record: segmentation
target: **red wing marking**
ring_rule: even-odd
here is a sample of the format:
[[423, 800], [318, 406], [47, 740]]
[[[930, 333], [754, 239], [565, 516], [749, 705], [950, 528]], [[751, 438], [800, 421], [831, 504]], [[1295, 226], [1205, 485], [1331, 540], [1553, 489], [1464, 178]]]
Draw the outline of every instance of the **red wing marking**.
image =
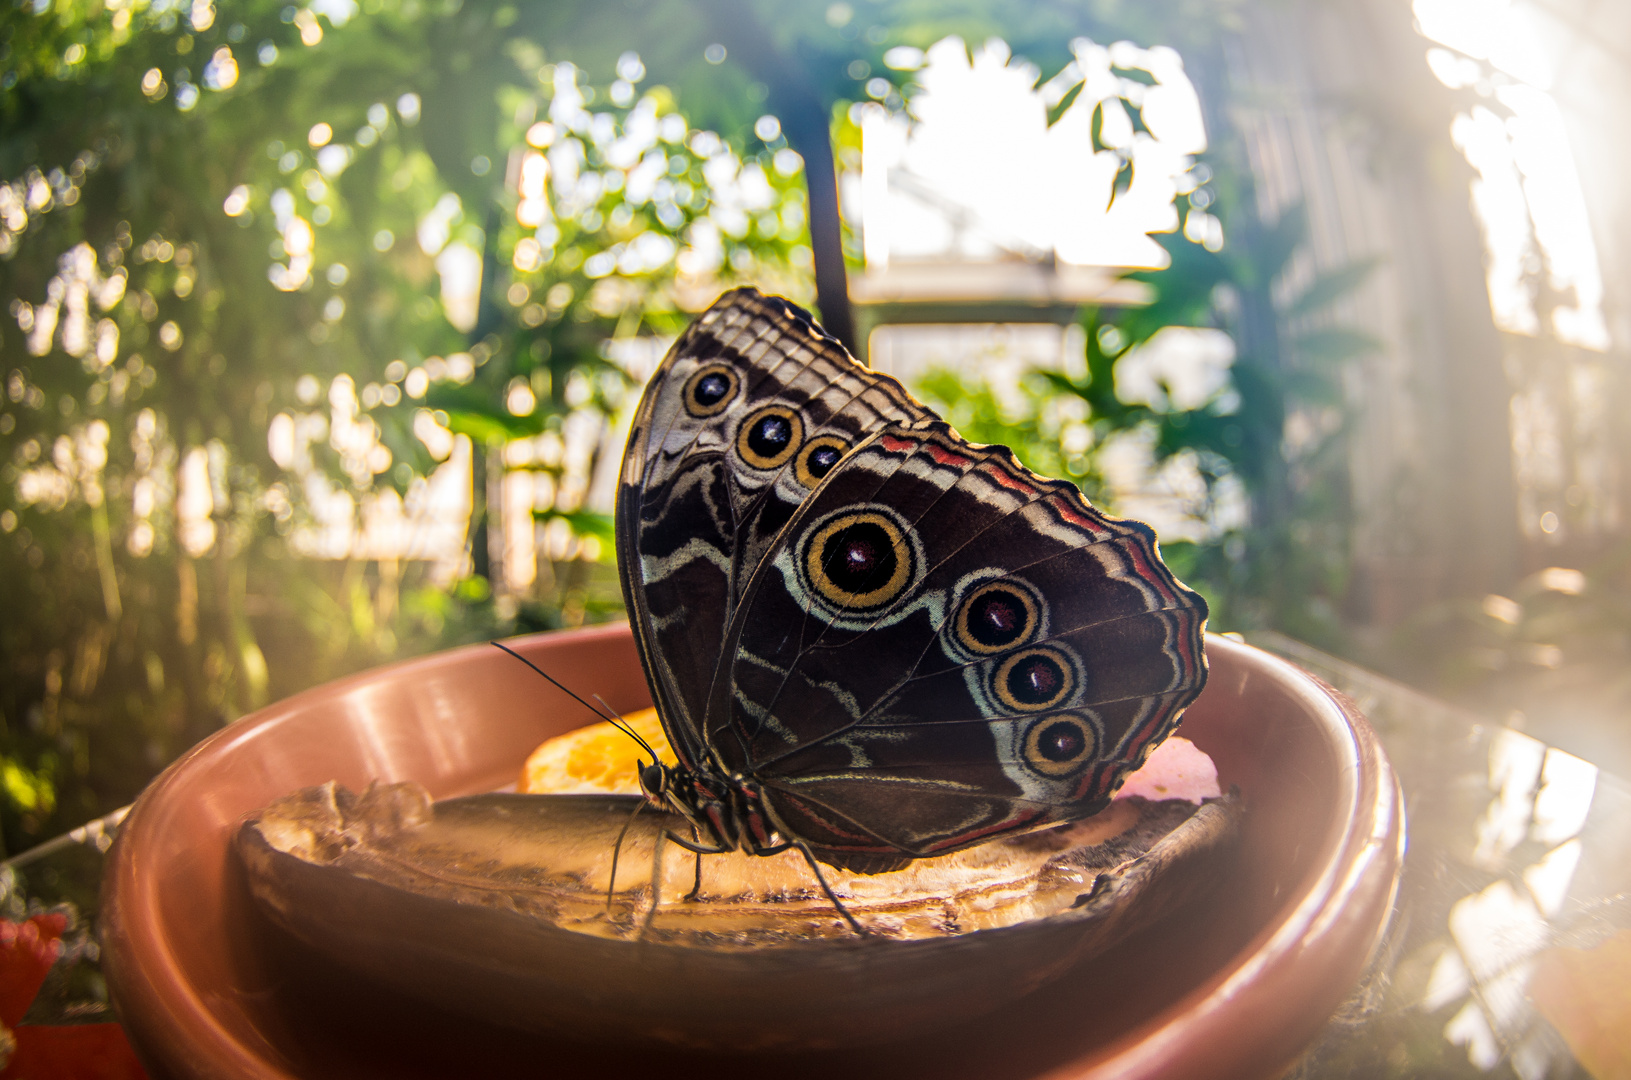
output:
[[924, 850], [930, 852], [939, 851], [952, 847], [965, 847], [971, 845], [980, 839], [1005, 832], [1018, 830], [1042, 817], [1044, 812], [1038, 810], [1015, 815], [985, 828], [958, 834], [927, 846]]
[[1193, 653], [1193, 635], [1186, 619], [1180, 621], [1176, 629], [1180, 657], [1186, 672], [1193, 671], [1197, 666]]
[[1153, 571], [1141, 547], [1136, 544], [1130, 544], [1127, 550], [1133, 561], [1135, 573], [1140, 580], [1154, 586], [1165, 601], [1171, 602], [1176, 599], [1174, 593], [1167, 585], [1161, 576]]
[[892, 846], [881, 845], [878, 837], [856, 831], [852, 828], [844, 828], [832, 814], [822, 813], [816, 805], [789, 792], [782, 792], [788, 802], [795, 804], [802, 813], [823, 825], [836, 836], [860, 842], [841, 846], [833, 845], [823, 845], [835, 850], [854, 851], [868, 853], [899, 853]]
[[[1130, 755], [1135, 754], [1157, 734], [1171, 719], [1172, 710], [1169, 704], [1163, 704], [1154, 710], [1149, 719], [1129, 736], [1124, 738], [1123, 745], [1126, 753]], [[1130, 760], [1129, 757], [1122, 760]]]
[[1028, 496], [1033, 496], [1037, 494], [1037, 489], [1020, 481], [1000, 467], [992, 466], [986, 466], [981, 470], [997, 484], [1002, 487], [1015, 491]]
[[968, 466], [972, 459], [955, 454], [932, 443], [928, 443], [927, 448], [929, 456], [939, 464], [955, 468], [960, 468]]
[[1096, 537], [1108, 536], [1110, 532], [1098, 523], [1087, 517], [1072, 510], [1064, 497], [1050, 500], [1053, 509], [1063, 520], [1078, 527]]
[[915, 448], [917, 444], [914, 440], [900, 438], [886, 434], [880, 437], [880, 443], [885, 450], [893, 453], [908, 452]]

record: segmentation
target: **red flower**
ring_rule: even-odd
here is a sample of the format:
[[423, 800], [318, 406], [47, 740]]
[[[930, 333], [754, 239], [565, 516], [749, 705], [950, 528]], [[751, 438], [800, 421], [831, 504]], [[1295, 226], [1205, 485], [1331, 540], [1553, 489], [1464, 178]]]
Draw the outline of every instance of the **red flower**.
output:
[[32, 916], [19, 924], [0, 918], [0, 1021], [8, 1030], [17, 1027], [38, 993], [48, 972], [63, 951], [62, 935], [66, 932], [68, 920], [65, 914], [51, 913]]
[[118, 1023], [53, 1026], [20, 1024], [48, 974], [61, 955], [69, 919], [61, 913], [36, 914], [19, 923], [0, 918], [0, 1080], [147, 1080]]

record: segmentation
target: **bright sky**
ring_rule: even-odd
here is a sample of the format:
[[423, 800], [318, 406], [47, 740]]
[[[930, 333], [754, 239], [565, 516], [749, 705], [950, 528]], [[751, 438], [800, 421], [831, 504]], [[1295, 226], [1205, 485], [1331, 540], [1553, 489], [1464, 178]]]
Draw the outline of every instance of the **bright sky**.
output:
[[[1013, 60], [1005, 43], [994, 40], [974, 50], [972, 62], [962, 40], [950, 37], [929, 49], [917, 78], [924, 88], [911, 105], [916, 124], [872, 106], [863, 116], [862, 212], [868, 265], [878, 267], [891, 259], [1045, 257], [1050, 250], [1062, 261], [1084, 265], [1160, 266], [1166, 255], [1146, 234], [1178, 227], [1173, 196], [1196, 185], [1186, 173], [1206, 142], [1198, 98], [1177, 53], [1169, 48], [1140, 49], [1126, 42], [1107, 47], [1080, 38], [1072, 44], [1075, 60], [1058, 76], [1038, 88], [1036, 66]], [[1132, 187], [1110, 206], [1110, 194], [1120, 160], [1114, 150], [1094, 151], [1090, 134], [1094, 105], [1105, 102], [1102, 141], [1130, 152], [1134, 165]], [[1086, 86], [1053, 128], [1047, 126], [1047, 109], [1083, 78]], [[1119, 97], [1140, 103], [1149, 134], [1136, 133]], [[1111, 66], [1148, 71], [1157, 81], [1152, 87], [1116, 75]]]

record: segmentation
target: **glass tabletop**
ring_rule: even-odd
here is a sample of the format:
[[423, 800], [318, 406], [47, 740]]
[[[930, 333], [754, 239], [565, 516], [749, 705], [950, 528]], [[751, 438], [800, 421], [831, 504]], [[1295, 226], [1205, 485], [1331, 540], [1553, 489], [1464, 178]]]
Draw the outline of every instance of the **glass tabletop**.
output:
[[[1516, 1077], [1526, 1080], [1586, 1075], [1601, 1079], [1631, 1073], [1631, 785], [1576, 756], [1276, 634], [1262, 633], [1246, 639], [1301, 665], [1353, 699], [1378, 731], [1405, 791], [1410, 840], [1393, 920], [1369, 972], [1289, 1075], [1302, 1080], [1330, 1077]], [[116, 814], [59, 838], [0, 867], [0, 918], [13, 929], [32, 919], [36, 937], [59, 934], [50, 966], [21, 1023], [35, 1027], [73, 1026], [84, 1053], [129, 1055], [123, 1046], [106, 1047], [112, 1015], [98, 965], [95, 881], [120, 816]], [[4, 1073], [6, 1029], [0, 1027], [0, 1075]], [[132, 1060], [122, 1076], [140, 1077]]]
[[1495, 724], [1277, 634], [1249, 634], [1247, 641], [1293, 660], [1354, 700], [1377, 730], [1405, 792], [1408, 846], [1394, 918], [1370, 971], [1291, 1075], [1301, 1080], [1328, 1077], [1516, 1077], [1526, 1080], [1586, 1075], [1603, 1079], [1628, 1075], [1631, 1056], [1631, 786], [1587, 761], [1510, 728]]

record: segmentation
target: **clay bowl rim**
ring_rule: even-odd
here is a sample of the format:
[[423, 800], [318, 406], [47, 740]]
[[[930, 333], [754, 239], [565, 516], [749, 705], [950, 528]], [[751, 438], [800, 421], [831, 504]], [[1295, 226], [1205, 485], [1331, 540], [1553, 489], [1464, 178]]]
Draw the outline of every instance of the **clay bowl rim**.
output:
[[[1207, 654], [1239, 679], [1255, 672], [1280, 687], [1315, 726], [1336, 761], [1331, 820], [1318, 863], [1304, 870], [1294, 895], [1210, 977], [1122, 1036], [1038, 1076], [1035, 1080], [1093, 1080], [1270, 1074], [1293, 1061], [1342, 999], [1328, 989], [1336, 981], [1347, 987], [1359, 977], [1381, 939], [1396, 895], [1405, 841], [1403, 795], [1375, 734], [1353, 703], [1304, 670], [1259, 648], [1208, 634]], [[171, 791], [188, 792], [199, 759], [209, 760], [284, 718], [362, 687], [466, 662], [492, 647], [478, 643], [404, 660], [331, 681], [258, 710], [203, 740], [168, 767], [138, 798], [112, 850], [103, 883], [104, 968], [114, 1002], [138, 1046], [190, 1047], [189, 1075], [262, 1080], [293, 1080], [292, 1073], [222, 1025], [171, 949], [157, 894], [162, 882], [142, 870], [136, 857]], [[1241, 1016], [1281, 1012], [1287, 999], [1318, 1002], [1263, 1043], [1238, 1038]], [[630, 638], [628, 625], [622, 623], [526, 636], [510, 642], [522, 651], [545, 640], [571, 640], [604, 648]], [[1350, 977], [1334, 981], [1325, 970], [1336, 964]], [[219, 838], [223, 849], [230, 843], [230, 829]]]
[[[1350, 989], [1371, 962], [1392, 918], [1407, 841], [1404, 793], [1375, 733], [1355, 703], [1313, 674], [1265, 650], [1221, 635], [1207, 634], [1206, 649], [1210, 661], [1223, 654], [1274, 679], [1304, 706], [1303, 714], [1320, 720], [1318, 731], [1338, 757], [1335, 814], [1317, 873], [1305, 870], [1301, 898], [1282, 908], [1208, 980], [1123, 1036], [1035, 1080], [1138, 1080], [1174, 1077], [1281, 1075], [1301, 1054], [1343, 999], [1328, 988], [1335, 983]], [[1243, 1016], [1267, 1013], [1305, 993], [1312, 1004], [1265, 1045], [1248, 1047], [1235, 1030]], [[1346, 980], [1319, 979], [1318, 972], [1326, 963], [1346, 966]]]

